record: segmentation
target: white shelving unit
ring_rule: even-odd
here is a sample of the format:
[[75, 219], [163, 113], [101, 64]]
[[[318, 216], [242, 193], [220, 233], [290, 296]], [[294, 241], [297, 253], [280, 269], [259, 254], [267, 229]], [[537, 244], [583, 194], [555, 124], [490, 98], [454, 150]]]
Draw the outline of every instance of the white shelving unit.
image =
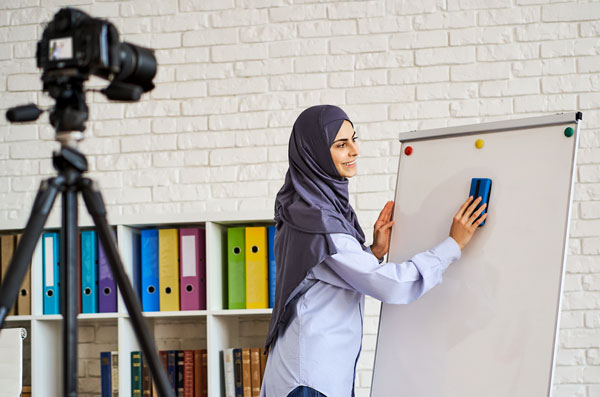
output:
[[[206, 254], [207, 310], [166, 312], [144, 312], [145, 317], [152, 334], [156, 323], [185, 321], [198, 322], [199, 327], [206, 327], [206, 346], [208, 354], [208, 391], [210, 396], [224, 396], [222, 381], [222, 350], [232, 347], [262, 346], [267, 334], [245, 336], [240, 329], [245, 321], [257, 321], [264, 322], [266, 330], [272, 309], [226, 310], [226, 256], [227, 228], [236, 225], [273, 225], [272, 213], [258, 212], [219, 213], [110, 217], [109, 222], [116, 227], [120, 253], [126, 271], [131, 278], [133, 270], [133, 255], [131, 242], [133, 235], [146, 228], [191, 227], [206, 228]], [[30, 323], [32, 396], [37, 397], [61, 395], [62, 383], [62, 315], [43, 315], [42, 260], [40, 252], [33, 257], [31, 276], [32, 314], [28, 316], [9, 316], [6, 325]], [[131, 395], [130, 370], [130, 351], [140, 350], [127, 312], [119, 293], [118, 311], [114, 313], [80, 314], [77, 320], [82, 324], [101, 322], [115, 323], [118, 330], [119, 372], [119, 393], [122, 397]], [[14, 222], [0, 226], [0, 232], [20, 231], [24, 225]], [[79, 224], [81, 228], [93, 226], [88, 214], [81, 214]], [[60, 223], [56, 216], [49, 220], [46, 229], [59, 229]]]

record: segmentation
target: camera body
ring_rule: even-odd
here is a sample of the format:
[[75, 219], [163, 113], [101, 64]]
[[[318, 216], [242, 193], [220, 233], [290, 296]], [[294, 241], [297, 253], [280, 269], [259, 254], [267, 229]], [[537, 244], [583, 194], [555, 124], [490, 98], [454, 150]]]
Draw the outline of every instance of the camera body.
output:
[[65, 8], [60, 10], [44, 31], [42, 38], [37, 45], [37, 66], [43, 69], [44, 73], [69, 69], [77, 69], [78, 73], [85, 75], [93, 74], [107, 79], [116, 74], [120, 71], [120, 46], [118, 32], [112, 23], [102, 20], [90, 17], [86, 14], [76, 9]]

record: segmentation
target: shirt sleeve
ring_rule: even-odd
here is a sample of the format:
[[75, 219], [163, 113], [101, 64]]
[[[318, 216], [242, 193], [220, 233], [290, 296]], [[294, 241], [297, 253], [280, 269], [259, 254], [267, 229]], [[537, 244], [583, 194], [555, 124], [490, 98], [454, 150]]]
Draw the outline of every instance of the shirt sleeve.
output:
[[461, 254], [460, 248], [454, 239], [449, 237], [428, 251], [417, 254], [408, 261], [400, 263], [388, 262], [382, 265], [372, 253], [363, 251], [362, 247], [354, 237], [346, 234], [330, 234], [338, 252], [323, 262], [333, 272], [343, 280], [345, 284], [363, 294], [371, 296], [385, 303], [398, 304], [405, 304], [417, 299], [433, 287], [442, 281], [442, 275], [450, 263], [460, 258]]

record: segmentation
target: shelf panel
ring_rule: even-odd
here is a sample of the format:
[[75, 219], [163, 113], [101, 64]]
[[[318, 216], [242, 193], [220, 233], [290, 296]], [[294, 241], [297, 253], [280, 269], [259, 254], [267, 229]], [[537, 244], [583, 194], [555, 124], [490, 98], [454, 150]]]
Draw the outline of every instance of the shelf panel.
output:
[[5, 320], [6, 322], [17, 321], [29, 321], [33, 318], [32, 317], [31, 315], [14, 315], [12, 316], [7, 316]]
[[152, 318], [175, 317], [200, 317], [208, 315], [206, 310], [190, 310], [188, 311], [167, 311], [147, 312], [143, 312], [144, 317]]
[[[78, 314], [77, 319], [85, 321], [88, 320], [96, 320], [113, 319], [117, 319], [120, 314], [113, 312], [109, 313], [82, 313]], [[36, 321], [37, 320], [54, 321], [58, 320], [63, 321], [63, 315], [41, 315], [39, 316], [35, 316]]]
[[235, 310], [217, 310], [209, 312], [211, 315], [224, 316], [243, 316], [264, 315], [268, 315], [272, 314], [272, 309], [241, 309]]

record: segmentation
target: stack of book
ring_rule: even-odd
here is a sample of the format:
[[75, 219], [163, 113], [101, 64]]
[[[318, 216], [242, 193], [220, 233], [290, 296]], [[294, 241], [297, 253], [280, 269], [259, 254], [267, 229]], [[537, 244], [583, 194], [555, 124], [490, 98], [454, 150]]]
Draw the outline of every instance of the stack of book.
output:
[[274, 253], [274, 246], [275, 226], [267, 227], [229, 227], [227, 233], [227, 255], [228, 309], [253, 309], [272, 308], [275, 294], [276, 267]]
[[[21, 234], [9, 234], [0, 236], [0, 285], [8, 268], [17, 244], [21, 237]], [[15, 306], [9, 311], [8, 315], [31, 315], [31, 297], [30, 293], [31, 283], [30, 271], [31, 265], [29, 268], [23, 281]]]
[[[158, 351], [168, 377], [171, 389], [176, 397], [208, 397], [207, 378], [207, 349], [198, 350], [178, 350]], [[159, 396], [148, 366], [140, 351], [132, 351], [131, 356], [131, 396]], [[102, 397], [109, 397], [118, 396], [118, 357], [117, 352], [102, 352], [100, 356], [101, 360], [101, 375]]]
[[141, 260], [140, 267], [141, 299], [143, 311], [206, 310], [206, 259], [205, 230], [197, 228], [182, 228], [180, 229], [149, 229], [141, 231]]
[[223, 351], [223, 368], [226, 397], [259, 397], [267, 360], [267, 356], [263, 348], [230, 348]]

